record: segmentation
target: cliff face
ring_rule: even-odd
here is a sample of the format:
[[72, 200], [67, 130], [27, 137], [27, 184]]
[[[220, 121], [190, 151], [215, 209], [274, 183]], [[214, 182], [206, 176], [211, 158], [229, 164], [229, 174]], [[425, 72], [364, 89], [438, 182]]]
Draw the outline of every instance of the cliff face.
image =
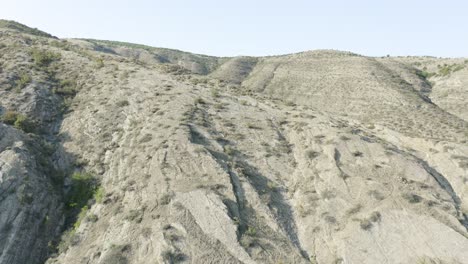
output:
[[60, 40], [38, 31], [9, 23], [0, 30], [0, 108], [3, 122], [0, 126], [0, 263], [343, 263], [466, 263], [468, 259], [468, 159], [466, 105], [467, 63], [464, 59], [404, 58], [370, 58], [344, 52], [318, 51], [264, 58], [218, 58], [126, 43], [92, 40]]

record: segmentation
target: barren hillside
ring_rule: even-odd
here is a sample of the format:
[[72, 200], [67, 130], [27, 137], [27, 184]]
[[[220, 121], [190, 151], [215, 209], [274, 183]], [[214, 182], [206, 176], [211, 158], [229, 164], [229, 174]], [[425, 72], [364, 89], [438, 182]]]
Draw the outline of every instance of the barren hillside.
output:
[[425, 57], [366, 57], [347, 52], [320, 50], [280, 56], [221, 58], [121, 42], [84, 39], [61, 39], [14, 22], [1, 20], [0, 25], [0, 224], [0, 264], [45, 263], [134, 264], [159, 263], [448, 263], [468, 263], [468, 60]]

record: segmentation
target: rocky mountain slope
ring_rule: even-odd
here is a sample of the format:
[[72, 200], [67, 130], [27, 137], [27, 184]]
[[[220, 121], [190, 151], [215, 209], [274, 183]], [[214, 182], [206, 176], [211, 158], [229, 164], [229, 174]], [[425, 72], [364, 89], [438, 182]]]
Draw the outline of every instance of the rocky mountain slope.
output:
[[468, 60], [425, 57], [395, 57], [373, 58], [345, 52], [323, 50], [281, 56], [220, 58], [120, 42], [79, 39], [58, 39], [44, 32], [10, 21], [0, 21], [0, 207], [0, 263], [94, 263], [98, 264], [199, 263], [468, 263]]

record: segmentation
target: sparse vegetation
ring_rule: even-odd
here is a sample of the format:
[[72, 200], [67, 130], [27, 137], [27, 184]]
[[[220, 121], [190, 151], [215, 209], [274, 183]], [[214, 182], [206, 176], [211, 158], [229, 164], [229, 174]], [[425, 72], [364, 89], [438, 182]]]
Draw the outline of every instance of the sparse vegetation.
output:
[[19, 75], [19, 79], [16, 82], [16, 88], [17, 90], [21, 90], [26, 87], [30, 82], [31, 84], [32, 79], [30, 75], [24, 72], [23, 72]]
[[227, 145], [225, 146], [224, 147], [224, 151], [227, 155], [231, 156], [235, 154], [236, 150], [232, 146], [228, 145]]
[[214, 88], [213, 89], [212, 87], [211, 92], [212, 97], [217, 98], [220, 96], [219, 91], [218, 89]]
[[15, 122], [14, 123], [14, 127], [23, 131], [27, 133], [31, 133], [35, 132], [35, 124], [25, 116], [23, 115], [18, 115]]
[[352, 153], [354, 157], [363, 157], [363, 153], [359, 151], [356, 151]]
[[403, 198], [407, 200], [410, 203], [420, 203], [422, 201], [422, 197], [418, 195], [411, 193], [405, 193], [403, 196]]
[[54, 89], [54, 91], [55, 93], [65, 97], [70, 96], [74, 96], [77, 92], [77, 86], [76, 82], [72, 80], [67, 79], [65, 80], [60, 81], [59, 87]]
[[314, 159], [318, 157], [319, 155], [320, 157], [320, 153], [312, 150], [307, 150], [305, 154], [307, 158], [312, 159]]
[[447, 65], [449, 64], [445, 64], [443, 65], [438, 65], [438, 70], [440, 71], [436, 74], [439, 76], [443, 76], [442, 77], [450, 75], [450, 74], [461, 70], [464, 69], [465, 65], [461, 64], [455, 64]]
[[[1, 41], [9, 45], [1, 52], [0, 75], [1, 112], [0, 143], [3, 151], [0, 172], [4, 177], [5, 201], [12, 201], [28, 219], [6, 219], [7, 224], [0, 232], [20, 241], [22, 232], [37, 249], [56, 246], [58, 231], [65, 230], [59, 252], [68, 251], [47, 261], [92, 262], [124, 264], [140, 261], [172, 263], [239, 261], [297, 263], [317, 260], [343, 263], [350, 257], [338, 249], [344, 237], [352, 250], [372, 252], [379, 246], [386, 250], [386, 241], [376, 246], [361, 239], [354, 234], [370, 237], [388, 229], [390, 221], [406, 210], [438, 237], [442, 233], [461, 246], [465, 237], [449, 230], [463, 233], [462, 223], [458, 221], [462, 204], [443, 187], [468, 182], [463, 173], [468, 166], [468, 156], [460, 147], [467, 138], [466, 123], [458, 116], [464, 109], [449, 104], [465, 99], [454, 83], [465, 82], [466, 69], [450, 77], [460, 67], [444, 66], [435, 69], [438, 58], [417, 59], [418, 73], [412, 66], [414, 59], [342, 58], [333, 51], [317, 51], [258, 59], [257, 66], [245, 68], [242, 57], [218, 59], [215, 73], [187, 59], [184, 53], [169, 56], [151, 48], [145, 50], [113, 49], [99, 41], [100, 47], [81, 40], [70, 40], [68, 45], [53, 39], [44, 39], [6, 31]], [[310, 247], [307, 237], [330, 243], [331, 252], [316, 257]], [[398, 257], [412, 255], [399, 247], [393, 256], [402, 263]], [[427, 165], [444, 173], [443, 183], [435, 175]], [[403, 234], [408, 243], [416, 245], [419, 239]], [[425, 240], [431, 248], [434, 243], [446, 247], [445, 241]], [[441, 59], [439, 63], [460, 63], [460, 59]], [[13, 127], [41, 133], [26, 135]], [[64, 104], [72, 106], [65, 114], [58, 109]], [[399, 232], [410, 232], [412, 227], [400, 226]], [[428, 87], [429, 79], [437, 83], [438, 87]], [[48, 51], [61, 51], [64, 57], [59, 61], [60, 56]], [[444, 92], [450, 92], [449, 98], [439, 98]], [[107, 188], [99, 187], [100, 176]], [[36, 129], [29, 129], [27, 124], [37, 125]], [[190, 71], [207, 71], [197, 75]], [[40, 228], [33, 225], [36, 217]], [[431, 217], [438, 222], [431, 226]]]
[[31, 28], [17, 22], [8, 20], [0, 20], [0, 28], [9, 28], [21, 32], [37, 36], [50, 38], [53, 37], [53, 36], [36, 28]]
[[7, 111], [2, 117], [2, 122], [9, 125], [13, 125], [14, 127], [23, 131], [27, 133], [31, 133], [35, 132], [36, 128], [35, 123], [30, 120], [24, 115], [21, 114], [14, 111]]
[[69, 192], [66, 205], [70, 208], [82, 208], [87, 205], [88, 201], [92, 198], [97, 190], [99, 190], [97, 186], [97, 181], [91, 174], [87, 173], [76, 172], [72, 175], [71, 180], [72, 183], [70, 192]]
[[353, 215], [361, 211], [362, 207], [362, 205], [361, 204], [357, 204], [357, 205], [353, 207], [346, 211], [346, 214], [349, 215]]
[[129, 101], [127, 100], [122, 100], [120, 101], [119, 101], [115, 104], [119, 107], [124, 107], [129, 105]]
[[360, 227], [364, 230], [370, 230], [373, 226], [374, 224], [380, 222], [381, 218], [381, 216], [380, 212], [374, 211], [368, 218], [360, 220]]
[[98, 187], [95, 191], [93, 195], [96, 202], [97, 203], [101, 203], [103, 200], [105, 193], [104, 188], [102, 187]]
[[45, 67], [49, 66], [52, 62], [60, 59], [61, 55], [60, 54], [45, 50], [42, 50], [34, 48], [31, 52], [31, 55], [33, 59], [36, 66], [41, 67]]
[[206, 104], [206, 102], [201, 98], [199, 97], [194, 100], [195, 105], [200, 104]]
[[162, 252], [162, 258], [168, 263], [175, 263], [183, 261], [185, 259], [185, 255], [180, 252], [176, 251], [166, 250]]
[[259, 126], [253, 123], [247, 123], [247, 127], [250, 129], [260, 130], [263, 129]]
[[126, 244], [124, 245], [111, 245], [110, 249], [109, 250], [103, 258], [102, 262], [100, 263], [107, 264], [126, 264], [128, 263], [128, 259], [126, 256], [127, 252], [131, 250], [131, 249], [130, 245]]
[[2, 122], [6, 124], [13, 125], [17, 119], [17, 118], [20, 114], [14, 111], [8, 111], [4, 113], [2, 117]]
[[95, 64], [96, 62], [95, 67], [98, 69], [103, 68], [104, 66], [104, 60], [101, 58], [97, 58]]
[[143, 210], [141, 209], [133, 209], [129, 211], [129, 212], [125, 218], [126, 220], [131, 221], [138, 223], [140, 223], [142, 221], [143, 217]]
[[256, 236], [257, 232], [257, 231], [254, 227], [250, 226], [249, 226], [245, 232], [245, 234], [252, 237]]
[[436, 73], [425, 71], [427, 70], [421, 70], [423, 71], [417, 70], [416, 72], [416, 76], [417, 75], [421, 78], [426, 80], [436, 75]]

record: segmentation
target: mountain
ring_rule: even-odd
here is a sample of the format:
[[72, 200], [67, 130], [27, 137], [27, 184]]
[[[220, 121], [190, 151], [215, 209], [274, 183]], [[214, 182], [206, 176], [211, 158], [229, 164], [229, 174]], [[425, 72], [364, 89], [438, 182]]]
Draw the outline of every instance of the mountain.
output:
[[348, 52], [321, 50], [279, 56], [222, 58], [122, 42], [86, 39], [58, 39], [44, 32], [10, 21], [0, 21], [0, 234], [0, 264], [41, 263], [139, 264], [152, 263], [468, 263], [468, 60], [461, 58], [405, 57], [367, 57]]

